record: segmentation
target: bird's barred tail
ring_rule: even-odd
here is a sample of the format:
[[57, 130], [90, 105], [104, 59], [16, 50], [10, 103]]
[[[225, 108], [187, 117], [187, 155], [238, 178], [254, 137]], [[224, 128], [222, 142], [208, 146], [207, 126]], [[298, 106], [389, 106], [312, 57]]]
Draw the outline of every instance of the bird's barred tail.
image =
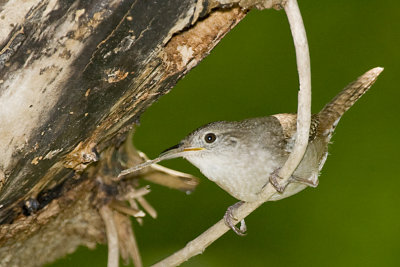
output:
[[373, 85], [379, 75], [383, 70], [380, 66], [370, 70], [351, 83], [334, 98], [318, 113], [319, 123], [318, 127], [321, 135], [328, 135], [332, 133], [342, 115]]

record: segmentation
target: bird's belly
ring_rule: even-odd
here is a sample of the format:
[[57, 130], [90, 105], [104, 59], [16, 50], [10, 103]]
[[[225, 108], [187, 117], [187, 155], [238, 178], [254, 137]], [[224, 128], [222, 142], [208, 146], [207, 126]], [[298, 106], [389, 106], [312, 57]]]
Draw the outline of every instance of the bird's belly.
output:
[[224, 175], [219, 176], [209, 175], [209, 179], [215, 182], [223, 189], [236, 198], [243, 201], [250, 202], [256, 201], [258, 199], [258, 195], [261, 191], [264, 186], [268, 183], [270, 174], [274, 169], [264, 169], [259, 172], [255, 172], [250, 176], [246, 170], [242, 173], [237, 171], [234, 173], [224, 173]]

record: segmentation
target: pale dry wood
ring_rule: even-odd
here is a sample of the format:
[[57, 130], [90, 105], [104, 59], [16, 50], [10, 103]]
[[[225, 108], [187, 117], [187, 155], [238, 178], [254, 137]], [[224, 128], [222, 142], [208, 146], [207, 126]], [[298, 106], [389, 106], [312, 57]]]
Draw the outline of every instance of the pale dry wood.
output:
[[133, 227], [130, 227], [130, 240], [129, 247], [128, 247], [130, 255], [133, 260], [134, 266], [139, 267], [143, 266], [142, 265], [141, 257], [140, 253], [138, 249], [138, 245], [136, 241], [135, 235], [133, 229]]
[[150, 190], [150, 186], [146, 186], [136, 189], [132, 187], [129, 187], [129, 190], [124, 194], [120, 196], [119, 196], [118, 200], [127, 200], [137, 198], [146, 195], [151, 192]]
[[157, 218], [157, 212], [151, 204], [143, 197], [138, 197], [137, 200], [138, 202], [143, 208], [153, 219]]
[[108, 206], [104, 206], [100, 208], [99, 212], [104, 222], [106, 231], [108, 248], [108, 261], [107, 266], [110, 267], [118, 267], [119, 265], [119, 250], [118, 233], [114, 219], [113, 212]]
[[135, 267], [139, 267], [143, 266], [141, 258], [135, 236], [133, 230], [133, 226], [129, 216], [126, 216], [118, 212], [114, 212], [114, 219], [117, 225], [118, 237], [120, 253], [125, 265], [129, 265], [129, 260], [132, 259]]
[[142, 210], [136, 209], [129, 207], [123, 202], [115, 200], [114, 200], [110, 203], [110, 207], [120, 212], [133, 217], [135, 218], [138, 217], [144, 217], [145, 215], [145, 214]]
[[283, 178], [283, 182], [287, 182], [287, 181], [297, 167], [303, 157], [308, 144], [309, 132], [311, 121], [311, 72], [309, 51], [306, 33], [304, 25], [298, 5], [296, 0], [288, 0], [284, 8], [286, 12], [290, 26], [296, 52], [296, 59], [299, 78], [300, 88], [298, 95], [297, 128], [297, 134], [293, 150], [286, 162], [279, 172], [279, 176]]

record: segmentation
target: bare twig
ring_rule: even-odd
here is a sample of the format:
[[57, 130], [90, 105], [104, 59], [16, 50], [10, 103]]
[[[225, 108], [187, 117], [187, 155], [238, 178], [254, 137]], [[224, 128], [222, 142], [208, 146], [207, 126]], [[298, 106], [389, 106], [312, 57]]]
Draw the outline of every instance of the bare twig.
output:
[[284, 8], [286, 12], [290, 26], [293, 38], [296, 54], [296, 59], [299, 78], [300, 89], [298, 93], [297, 128], [297, 134], [294, 147], [292, 152], [282, 168], [280, 169], [279, 176], [287, 180], [295, 170], [303, 157], [308, 144], [310, 124], [311, 122], [311, 72], [309, 51], [305, 28], [303, 22], [299, 8], [296, 0], [288, 0]]
[[157, 212], [151, 204], [143, 197], [139, 197], [138, 196], [137, 201], [143, 208], [153, 219], [157, 218]]
[[[298, 95], [297, 136], [293, 150], [286, 163], [280, 170], [279, 175], [282, 179], [281, 183], [287, 183], [287, 181], [301, 160], [306, 150], [308, 142], [311, 117], [311, 82], [310, 63], [306, 33], [298, 5], [296, 0], [288, 0], [284, 8], [287, 14], [294, 42], [299, 76], [300, 89]], [[176, 266], [196, 255], [201, 253], [211, 244], [230, 229], [225, 224], [224, 220], [221, 220], [195, 239], [190, 242], [182, 249], [153, 266]], [[253, 202], [246, 202], [237, 209], [235, 213], [236, 223], [240, 221], [278, 192], [269, 183], [260, 194], [260, 200]]]
[[118, 245], [119, 247], [118, 238], [118, 234], [116, 226], [114, 219], [113, 212], [108, 206], [102, 206], [99, 211], [105, 225], [108, 245], [108, 261], [107, 266], [110, 267], [118, 267], [119, 265], [119, 250]]
[[110, 203], [110, 207], [118, 211], [127, 215], [129, 215], [136, 218], [137, 217], [144, 217], [145, 215], [145, 214], [142, 210], [138, 209], [134, 209], [125, 205], [125, 203], [121, 201], [114, 200]]
[[116, 181], [120, 180], [123, 176], [128, 175], [135, 172], [140, 169], [144, 169], [140, 174], [148, 181], [171, 188], [172, 188], [188, 192], [191, 192], [195, 189], [199, 182], [197, 178], [192, 175], [173, 170], [157, 164], [155, 164], [163, 159], [159, 158], [150, 161], [148, 157], [142, 152], [138, 151], [133, 151], [131, 142], [126, 142], [130, 144], [127, 149], [128, 153], [132, 159], [138, 156], [137, 155], [145, 161], [144, 163], [137, 165], [137, 161], [127, 163], [128, 166], [136, 165], [134, 167], [124, 170], [113, 180]]
[[118, 196], [118, 200], [123, 200], [134, 199], [140, 197], [142, 197], [147, 194], [150, 193], [150, 186], [146, 186], [139, 188], [134, 188], [131, 186], [129, 186], [127, 192], [120, 196]]
[[143, 266], [135, 236], [133, 231], [133, 227], [130, 218], [118, 212], [114, 212], [114, 219], [116, 224], [118, 225], [117, 229], [118, 233], [120, 253], [125, 265], [129, 264], [129, 258], [131, 258], [133, 262], [135, 267], [139, 267]]
[[[138, 210], [140, 209], [138, 203], [137, 205], [136, 199], [132, 198], [128, 199], [128, 202], [131, 208], [132, 207], [134, 209]], [[136, 221], [141, 225], [143, 224], [143, 218], [141, 217], [135, 217]]]
[[130, 227], [130, 235], [129, 233], [130, 242], [128, 247], [130, 255], [133, 261], [135, 267], [139, 267], [143, 266], [142, 263], [140, 253], [138, 249], [138, 244], [137, 244], [133, 229], [133, 227]]

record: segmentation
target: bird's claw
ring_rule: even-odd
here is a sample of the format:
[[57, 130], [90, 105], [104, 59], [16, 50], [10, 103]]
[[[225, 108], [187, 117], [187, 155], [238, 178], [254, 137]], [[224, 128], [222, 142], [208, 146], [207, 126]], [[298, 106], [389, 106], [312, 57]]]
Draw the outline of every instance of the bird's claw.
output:
[[241, 223], [240, 228], [236, 227], [233, 221], [238, 219], [234, 217], [233, 212], [245, 202], [241, 201], [240, 201], [229, 207], [225, 213], [224, 218], [225, 224], [234, 231], [237, 235], [244, 236], [246, 235], [247, 228], [244, 220], [245, 219], [241, 220]]
[[280, 168], [279, 168], [275, 170], [270, 174], [269, 181], [273, 187], [274, 187], [277, 192], [282, 194], [287, 186], [288, 184], [289, 183], [281, 184], [280, 184], [279, 180], [283, 179], [279, 176], [278, 172], [279, 173]]

